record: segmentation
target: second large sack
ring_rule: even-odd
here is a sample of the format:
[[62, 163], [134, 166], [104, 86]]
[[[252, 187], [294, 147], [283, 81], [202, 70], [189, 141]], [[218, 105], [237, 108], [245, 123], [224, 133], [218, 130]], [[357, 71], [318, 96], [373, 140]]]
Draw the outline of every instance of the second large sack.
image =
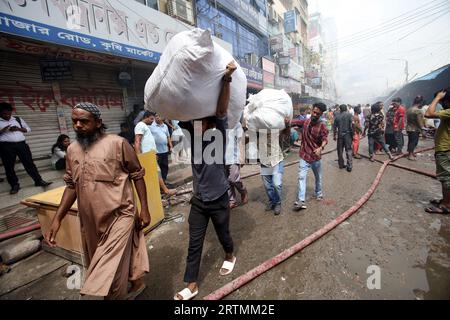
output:
[[272, 130], [281, 130], [285, 129], [285, 118], [293, 119], [293, 106], [291, 97], [283, 90], [265, 89], [256, 94], [249, 97], [247, 106], [245, 107], [244, 116], [248, 129], [253, 130], [265, 129]]
[[[227, 64], [234, 60], [231, 54], [213, 41], [209, 31], [196, 28], [191, 30], [178, 33], [170, 41], [165, 49], [157, 66], [147, 82], [145, 88], [145, 96], [146, 108], [155, 111], [165, 118], [183, 121], [195, 120], [215, 115], [220, 91], [223, 84], [222, 80]], [[247, 78], [237, 62], [235, 63], [238, 67], [232, 76], [230, 101], [228, 111], [228, 128], [234, 127], [241, 117], [246, 101]]]

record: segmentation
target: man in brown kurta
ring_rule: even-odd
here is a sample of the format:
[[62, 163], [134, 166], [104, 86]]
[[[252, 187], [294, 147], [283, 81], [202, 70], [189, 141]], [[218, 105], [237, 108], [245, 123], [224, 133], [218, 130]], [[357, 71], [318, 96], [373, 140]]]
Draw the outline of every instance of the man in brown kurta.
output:
[[[150, 223], [144, 179], [144, 171], [131, 145], [119, 136], [105, 134], [99, 111], [95, 105], [84, 103], [76, 106], [72, 113], [73, 126], [77, 134], [77, 140], [70, 145], [67, 151], [65, 181], [67, 186], [60, 205], [52, 224], [52, 228], [45, 237], [49, 244], [55, 246], [55, 237], [63, 218], [76, 199], [77, 200], [86, 264], [88, 268], [81, 294], [106, 297], [108, 299], [124, 299], [127, 295], [128, 280], [133, 284], [131, 292], [140, 291], [145, 287], [142, 281], [144, 274], [149, 271], [149, 265], [144, 236], [142, 230]], [[141, 214], [137, 215], [131, 179], [134, 181], [141, 203]]]

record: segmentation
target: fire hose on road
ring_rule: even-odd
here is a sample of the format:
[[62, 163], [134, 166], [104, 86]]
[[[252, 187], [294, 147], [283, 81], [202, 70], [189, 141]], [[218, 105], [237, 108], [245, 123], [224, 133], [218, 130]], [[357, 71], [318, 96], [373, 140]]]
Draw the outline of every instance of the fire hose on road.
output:
[[[397, 157], [392, 161], [386, 160], [383, 164], [369, 190], [349, 209], [332, 221], [303, 240], [274, 257], [266, 261], [222, 287], [206, 296], [202, 299], [209, 300], [220, 300], [256, 278], [299, 252], [335, 228], [359, 210], [371, 197], [380, 183], [383, 175], [389, 164], [407, 155], [402, 155]], [[435, 148], [426, 148], [417, 152], [423, 152], [432, 150]], [[414, 172], [424, 174], [429, 176], [429, 174], [416, 170]]]

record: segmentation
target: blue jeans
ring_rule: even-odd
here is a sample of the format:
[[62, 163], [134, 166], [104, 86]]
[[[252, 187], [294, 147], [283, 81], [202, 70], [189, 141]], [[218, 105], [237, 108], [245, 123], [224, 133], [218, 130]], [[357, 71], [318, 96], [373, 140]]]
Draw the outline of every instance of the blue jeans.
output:
[[283, 173], [275, 173], [277, 174], [269, 175], [262, 175], [262, 178], [266, 192], [269, 198], [269, 200], [272, 205], [276, 205], [281, 204], [282, 200], [282, 187]]
[[322, 186], [322, 175], [321, 160], [309, 163], [301, 159], [299, 165], [299, 179], [298, 202], [305, 202], [306, 198], [306, 185], [307, 175], [310, 168], [312, 169], [315, 177], [315, 197], [323, 197]]

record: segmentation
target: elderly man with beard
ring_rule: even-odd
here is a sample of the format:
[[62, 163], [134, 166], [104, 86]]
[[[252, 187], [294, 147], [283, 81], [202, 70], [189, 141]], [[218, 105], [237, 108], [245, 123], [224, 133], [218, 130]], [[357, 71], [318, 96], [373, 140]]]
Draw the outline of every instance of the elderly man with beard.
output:
[[[73, 204], [77, 200], [85, 258], [88, 268], [85, 282], [80, 293], [84, 295], [102, 296], [106, 299], [132, 299], [146, 288], [142, 278], [149, 270], [149, 265], [144, 236], [142, 230], [151, 223], [148, 208], [145, 183], [143, 179], [145, 173], [131, 145], [119, 136], [105, 134], [106, 126], [102, 123], [101, 114], [98, 107], [90, 103], [80, 103], [73, 108], [72, 115], [73, 126], [78, 138], [68, 147], [66, 159], [66, 173], [64, 177], [67, 186], [49, 231], [45, 235], [46, 242], [52, 247], [56, 246], [55, 238], [63, 219]], [[140, 215], [136, 211], [132, 182], [133, 180], [142, 208]], [[130, 291], [127, 290], [129, 280], [132, 284]]]

